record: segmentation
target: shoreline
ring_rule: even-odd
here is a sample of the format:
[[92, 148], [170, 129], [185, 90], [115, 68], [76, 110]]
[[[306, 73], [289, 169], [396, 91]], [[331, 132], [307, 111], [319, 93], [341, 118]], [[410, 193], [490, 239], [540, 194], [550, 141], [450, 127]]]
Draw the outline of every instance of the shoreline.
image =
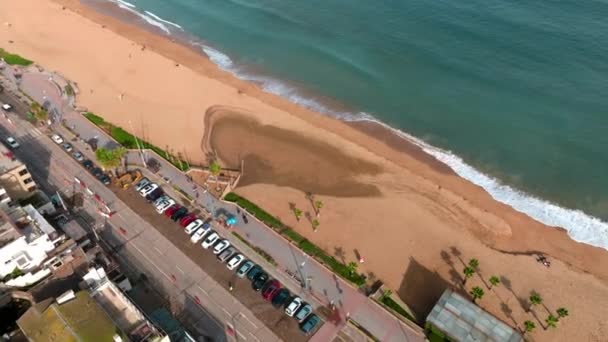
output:
[[[604, 249], [576, 242], [563, 230], [541, 224], [506, 204], [497, 201], [484, 189], [459, 176], [416, 143], [402, 144], [400, 135], [381, 124], [341, 121], [296, 105], [222, 70], [194, 49], [99, 13], [75, 0], [24, 1], [4, 4], [4, 16], [0, 11], [0, 20], [11, 22], [12, 27], [1, 27], [0, 38], [15, 41], [7, 49], [32, 59], [49, 70], [56, 70], [79, 85], [78, 104], [88, 107], [116, 125], [127, 128], [133, 119], [133, 133], [162, 148], [167, 146], [201, 160], [205, 157], [204, 132], [214, 128], [204, 122], [214, 109], [229, 108], [259, 122], [255, 132], [275, 127], [281, 134], [269, 135], [265, 141], [252, 141], [252, 136], [238, 135], [242, 122], [223, 126], [216, 138], [232, 144], [225, 143], [227, 156], [239, 143], [258, 156], [271, 155], [266, 159], [277, 171], [300, 177], [315, 177], [320, 168], [295, 167], [295, 171], [280, 167], [305, 160], [317, 150], [308, 147], [307, 141], [328, 144], [340, 154], [327, 154], [319, 163], [347, 157], [350, 162], [377, 165], [383, 172], [346, 174], [357, 181], [372, 185], [381, 191], [379, 196], [347, 197], [320, 195], [324, 203], [321, 228], [314, 234], [305, 222], [297, 222], [287, 207], [290, 201], [306, 211], [311, 209], [303, 191], [284, 184], [252, 183], [236, 190], [239, 194], [253, 201], [329, 253], [340, 247], [346, 260], [355, 260], [353, 249], [366, 256], [365, 265], [358, 265], [362, 272], [372, 272], [408, 303], [445, 284], [458, 288], [459, 254], [452, 253], [456, 266], [444, 258], [444, 251], [462, 250], [462, 259], [478, 258], [486, 272], [510, 277], [509, 288], [495, 288], [500, 297], [512, 300], [510, 309], [519, 323], [530, 316], [513, 297], [526, 298], [531, 290], [540, 290], [548, 305], [565, 305], [575, 313], [564, 322], [570, 329], [542, 333], [554, 340], [584, 340], [608, 313], [608, 270], [603, 267], [608, 261], [608, 254]], [[504, 320], [509, 320], [497, 300], [483, 300], [483, 307]], [[543, 253], [552, 259], [551, 269], [541, 268], [532, 256], [517, 253]], [[285, 140], [285, 132], [302, 138]], [[386, 264], [387, 250], [395, 262]], [[432, 292], [425, 299], [429, 302], [437, 299]], [[277, 141], [294, 147], [277, 148]], [[585, 290], [585, 296], [581, 297], [576, 288]], [[39, 39], [46, 34], [50, 39]]]
[[[219, 72], [229, 74], [228, 78], [223, 79], [244, 93], [243, 84], [252, 86], [255, 91], [252, 95], [260, 98], [259, 93], [264, 93], [281, 99], [283, 103], [269, 101], [269, 105], [282, 107], [287, 102], [286, 110], [304, 119], [294, 108], [304, 108], [308, 112], [303, 115], [308, 116], [312, 113], [327, 116], [354, 128], [375, 140], [381, 141], [394, 150], [405, 153], [441, 173], [456, 175], [475, 186], [480, 186], [496, 201], [506, 205], [544, 225], [564, 230], [572, 240], [608, 250], [608, 236], [600, 237], [608, 233], [608, 223], [581, 210], [568, 208], [505, 184], [501, 180], [476, 169], [448, 151], [437, 148], [398, 129], [387, 125], [372, 117], [354, 118], [346, 104], [341, 104], [331, 99], [320, 100], [320, 95], [311, 98], [314, 106], [301, 105], [298, 101], [284, 97], [280, 94], [267, 90], [262, 82], [239, 77], [233, 70], [227, 69], [217, 59], [231, 59], [191, 34], [184, 31], [179, 25], [162, 19], [147, 11], [145, 15], [153, 16], [161, 25], [166, 24], [172, 27], [162, 29], [152, 24], [140, 14], [135, 14], [136, 9], [123, 2], [115, 3], [108, 0], [103, 0], [94, 4], [83, 4], [95, 11], [101, 10], [107, 15], [122, 22], [136, 20], [135, 26], [153, 34], [169, 40], [186, 48], [210, 62]], [[222, 56], [214, 58], [209, 54], [209, 50]], [[303, 94], [296, 97], [306, 99], [306, 89]], [[590, 234], [596, 233], [596, 238], [591, 237]], [[55, 0], [60, 3], [67, 0]], [[173, 58], [168, 54], [166, 58]], [[320, 113], [317, 109], [324, 109]]]
[[[379, 122], [367, 120], [357, 121], [346, 121], [337, 119], [322, 113], [315, 112], [276, 95], [265, 91], [257, 84], [239, 79], [232, 73], [222, 69], [211, 61], [202, 51], [184, 41], [173, 40], [168, 36], [155, 33], [143, 24], [132, 25], [112, 16], [101, 13], [92, 6], [82, 3], [78, 0], [51, 0], [107, 29], [171, 60], [235, 88], [238, 93], [254, 97], [271, 106], [284, 110], [318, 128], [332, 127], [331, 132], [353, 142], [366, 141], [365, 149], [398, 165], [410, 169], [413, 173], [422, 175], [441, 189], [448, 189], [459, 197], [486, 212], [506, 212], [511, 220], [520, 223], [524, 222], [542, 229], [552, 230], [559, 236], [564, 235], [569, 240], [576, 244], [603, 251], [606, 249], [572, 239], [565, 228], [557, 226], [548, 226], [519, 211], [507, 204], [496, 200], [483, 188], [467, 179], [460, 177], [446, 164], [422, 149], [419, 145], [396, 133], [395, 129], [389, 128]], [[104, 0], [103, 6], [123, 11], [115, 4]], [[448, 179], [434, 178], [434, 172], [427, 171], [438, 171]], [[585, 270], [585, 267], [577, 267], [575, 262], [571, 264], [575, 267]], [[412, 160], [416, 161], [416, 167], [412, 168]], [[608, 272], [605, 273], [604, 279], [608, 281]], [[468, 194], [474, 196], [463, 196], [459, 194]], [[401, 145], [397, 150], [395, 145]]]

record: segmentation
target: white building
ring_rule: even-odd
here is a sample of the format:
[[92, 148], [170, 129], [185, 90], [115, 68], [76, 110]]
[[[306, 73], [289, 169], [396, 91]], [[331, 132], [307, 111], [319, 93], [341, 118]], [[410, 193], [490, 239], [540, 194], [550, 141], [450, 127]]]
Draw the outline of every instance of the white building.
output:
[[3, 207], [0, 228], [0, 279], [12, 273], [17, 269], [23, 273], [34, 272], [49, 258], [49, 253], [54, 250], [56, 246], [64, 240], [64, 237], [57, 232], [31, 204], [24, 207]]

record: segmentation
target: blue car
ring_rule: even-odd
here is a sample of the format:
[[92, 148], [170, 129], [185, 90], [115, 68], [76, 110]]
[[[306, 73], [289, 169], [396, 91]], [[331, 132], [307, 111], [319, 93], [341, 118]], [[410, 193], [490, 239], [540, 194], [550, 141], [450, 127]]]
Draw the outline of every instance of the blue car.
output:
[[315, 314], [311, 314], [304, 322], [300, 324], [300, 329], [304, 334], [309, 335], [318, 326], [321, 321], [321, 319]]

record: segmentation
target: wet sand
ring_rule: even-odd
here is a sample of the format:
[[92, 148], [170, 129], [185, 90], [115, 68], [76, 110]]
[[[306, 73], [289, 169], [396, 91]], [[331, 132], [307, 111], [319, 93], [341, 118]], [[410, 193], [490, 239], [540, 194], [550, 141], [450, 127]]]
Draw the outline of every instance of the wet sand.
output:
[[[28, 58], [77, 82], [81, 90], [76, 101], [115, 124], [128, 129], [132, 120], [135, 133], [158, 146], [168, 146], [175, 152], [181, 152], [195, 162], [204, 163], [213, 148], [227, 167], [245, 159], [246, 176], [238, 192], [278, 217], [315, 243], [347, 262], [355, 260], [355, 249], [366, 258], [359, 270], [382, 280], [412, 306], [422, 317], [446, 285], [461, 288], [462, 263], [471, 258], [480, 259], [482, 278], [473, 277], [461, 291], [468, 292], [472, 286], [483, 286], [489, 275], [498, 275], [509, 281], [489, 291], [478, 304], [508, 323], [519, 327], [525, 319], [536, 320], [520, 302], [533, 290], [540, 292], [551, 311], [562, 305], [570, 310], [570, 316], [560, 322], [558, 329], [545, 332], [540, 328], [532, 334], [535, 340], [558, 341], [601, 341], [608, 333], [608, 254], [605, 250], [574, 242], [562, 230], [545, 226], [493, 199], [482, 189], [459, 177], [415, 146], [399, 139], [390, 131], [368, 124], [342, 122], [297, 106], [227, 74], [191, 48], [96, 12], [74, 0], [22, 0], [0, 3], [0, 22], [12, 25], [0, 25], [0, 46]], [[305, 211], [311, 211], [306, 191], [315, 192], [324, 203], [319, 230], [313, 233], [307, 220], [296, 221], [288, 204], [294, 203]], [[538, 264], [530, 253], [543, 252], [553, 261], [550, 270]], [[246, 118], [207, 121], [215, 112], [236, 113]], [[536, 312], [543, 323], [547, 313], [541, 307]]]

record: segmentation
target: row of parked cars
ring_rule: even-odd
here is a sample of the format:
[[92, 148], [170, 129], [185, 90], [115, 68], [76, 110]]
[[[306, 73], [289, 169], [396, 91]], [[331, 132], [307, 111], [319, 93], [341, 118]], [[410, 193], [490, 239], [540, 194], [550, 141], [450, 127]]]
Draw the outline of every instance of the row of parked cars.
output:
[[192, 243], [200, 243], [203, 249], [212, 251], [217, 257], [220, 262], [225, 263], [229, 270], [235, 272], [237, 277], [246, 278], [250, 281], [253, 290], [262, 293], [263, 298], [277, 308], [283, 308], [286, 315], [293, 317], [300, 323], [300, 329], [306, 334], [311, 333], [321, 322], [320, 318], [314, 313], [311, 305], [303, 301], [300, 297], [291, 294], [287, 288], [282, 287], [278, 280], [271, 279], [268, 273], [259, 265], [248, 259], [231, 245], [229, 241], [221, 237], [211, 226], [211, 218], [203, 219], [188, 211], [185, 207], [178, 205], [175, 200], [165, 194], [159, 185], [152, 182], [148, 178], [144, 178], [133, 187], [142, 196], [153, 203], [158, 214], [163, 214], [180, 225], [189, 236]]
[[77, 161], [81, 163], [90, 173], [102, 183], [107, 186], [111, 184], [111, 179], [102, 169], [97, 166], [89, 159], [85, 159], [83, 154], [79, 151], [75, 150], [71, 143], [65, 141], [61, 136], [57, 134], [52, 134], [51, 138], [55, 143], [59, 145]]

